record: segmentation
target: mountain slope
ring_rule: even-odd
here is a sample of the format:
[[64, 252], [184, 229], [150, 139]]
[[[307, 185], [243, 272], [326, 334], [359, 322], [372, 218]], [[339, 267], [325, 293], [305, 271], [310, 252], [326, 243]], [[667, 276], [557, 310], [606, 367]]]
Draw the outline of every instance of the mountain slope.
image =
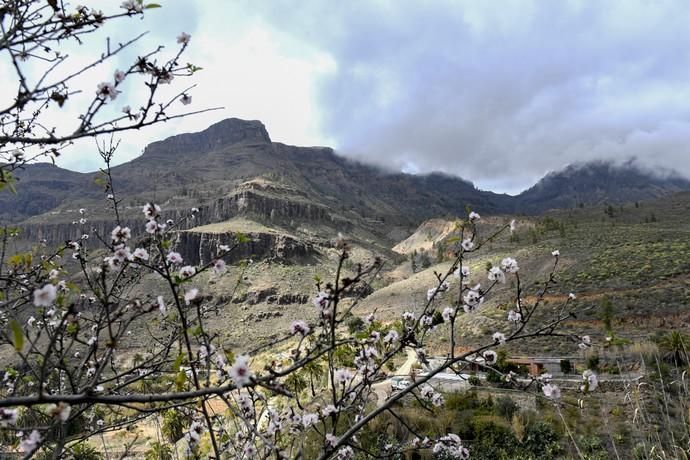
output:
[[[571, 166], [560, 172], [549, 174], [532, 188], [515, 197], [476, 189], [470, 182], [444, 174], [414, 175], [389, 172], [338, 156], [330, 148], [293, 146], [272, 142], [263, 124], [258, 121], [226, 119], [201, 132], [177, 135], [147, 146], [142, 156], [112, 169], [116, 189], [124, 217], [140, 219], [140, 205], [153, 199], [175, 216], [194, 206], [201, 208], [200, 225], [218, 222], [245, 215], [263, 223], [293, 229], [307, 223], [312, 232], [320, 226], [328, 227], [327, 232], [338, 231], [357, 233], [360, 238], [382, 241], [389, 247], [407, 235], [422, 221], [434, 217], [464, 215], [468, 206], [484, 214], [519, 213], [539, 213], [552, 208], [575, 207], [580, 203], [597, 204], [650, 199], [690, 188], [690, 182], [676, 177], [658, 177], [629, 165], [618, 167], [603, 163]], [[27, 219], [30, 224], [67, 223], [75, 220], [75, 209], [86, 207], [94, 220], [107, 218], [107, 210], [103, 205], [103, 191], [94, 183], [97, 173], [77, 173], [45, 164], [28, 165], [19, 175], [18, 196], [0, 196], [0, 215], [4, 222], [19, 222]]]
[[16, 223], [35, 215], [39, 215], [49, 211], [64, 203], [72, 200], [77, 201], [85, 197], [94, 198], [98, 196], [98, 190], [91, 181], [94, 175], [75, 172], [57, 167], [47, 163], [29, 164], [25, 168], [14, 172], [18, 182], [16, 186], [18, 194], [0, 193], [0, 222], [7, 223]]
[[570, 165], [563, 170], [548, 174], [535, 185], [518, 196], [518, 210], [529, 213], [537, 213], [548, 209], [565, 208], [573, 208], [581, 204], [594, 205], [609, 203], [613, 204], [646, 200], [657, 198], [682, 191], [690, 190], [690, 181], [679, 176], [669, 175], [664, 176], [645, 171], [631, 163], [616, 165], [605, 162], [591, 162], [583, 164]]

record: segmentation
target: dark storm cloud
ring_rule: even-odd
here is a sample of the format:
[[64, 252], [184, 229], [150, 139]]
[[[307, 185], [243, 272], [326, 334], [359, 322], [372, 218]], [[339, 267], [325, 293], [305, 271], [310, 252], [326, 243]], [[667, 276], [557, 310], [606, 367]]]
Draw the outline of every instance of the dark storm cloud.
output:
[[399, 169], [441, 170], [461, 175], [483, 187], [516, 192], [547, 172], [574, 162], [595, 159], [623, 160], [635, 156], [643, 164], [675, 169], [690, 177], [690, 3], [678, 1], [622, 1], [593, 2], [478, 2], [474, 1], [302, 2], [297, 9], [292, 2], [271, 2], [262, 14], [273, 27], [292, 34], [333, 56], [338, 70], [323, 79], [318, 93], [324, 133], [336, 140], [340, 152]]

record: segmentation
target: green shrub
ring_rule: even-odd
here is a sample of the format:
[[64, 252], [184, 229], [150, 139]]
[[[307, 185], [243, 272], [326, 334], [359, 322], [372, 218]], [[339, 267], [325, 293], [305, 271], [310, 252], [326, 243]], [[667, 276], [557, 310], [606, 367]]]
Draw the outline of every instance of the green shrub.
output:
[[102, 460], [104, 457], [96, 448], [89, 444], [84, 441], [69, 448], [75, 460]]
[[352, 316], [351, 318], [347, 320], [347, 326], [350, 333], [351, 334], [361, 331], [364, 329], [364, 321], [358, 316]]
[[599, 369], [600, 359], [599, 355], [594, 354], [588, 357], [586, 362], [587, 364], [587, 368], [594, 371]]
[[162, 432], [165, 437], [170, 443], [174, 443], [183, 437], [189, 425], [189, 417], [188, 417], [180, 411], [175, 409], [168, 409], [163, 414]]
[[507, 420], [511, 420], [514, 414], [516, 414], [520, 409], [518, 405], [510, 397], [502, 396], [497, 398], [494, 404], [494, 409], [496, 414], [506, 419]]

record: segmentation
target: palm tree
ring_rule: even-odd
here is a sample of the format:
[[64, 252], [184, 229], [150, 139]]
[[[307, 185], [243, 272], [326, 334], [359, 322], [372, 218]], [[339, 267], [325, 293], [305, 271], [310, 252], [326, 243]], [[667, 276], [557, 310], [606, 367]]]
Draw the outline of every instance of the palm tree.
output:
[[663, 353], [663, 358], [668, 361], [672, 362], [677, 366], [679, 366], [690, 362], [688, 351], [688, 347], [690, 346], [690, 337], [687, 335], [679, 331], [673, 331], [660, 338], [658, 344], [660, 349]]
[[320, 383], [326, 374], [326, 370], [324, 366], [324, 362], [321, 360], [313, 360], [306, 364], [303, 369], [308, 375], [312, 396], [316, 396], [315, 385], [315, 381]]
[[173, 460], [173, 453], [172, 449], [169, 444], [165, 444], [158, 442], [152, 442], [150, 450], [146, 451], [144, 456], [145, 460]]
[[306, 389], [307, 385], [306, 379], [303, 370], [300, 370], [289, 375], [285, 381], [285, 385], [289, 388], [296, 393], [299, 393], [305, 389]]

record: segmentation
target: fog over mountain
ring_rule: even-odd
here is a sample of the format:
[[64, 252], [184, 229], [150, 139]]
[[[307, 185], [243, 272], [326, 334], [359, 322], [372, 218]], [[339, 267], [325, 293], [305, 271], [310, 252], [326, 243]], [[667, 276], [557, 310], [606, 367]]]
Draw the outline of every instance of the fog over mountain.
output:
[[[174, 121], [123, 138], [116, 160], [123, 163], [137, 156], [147, 144], [174, 133], [202, 130], [223, 117], [263, 120], [274, 140], [294, 145], [330, 145], [340, 154], [397, 171], [421, 172], [442, 171], [464, 177], [483, 189], [516, 194], [529, 187], [549, 171], [557, 171], [572, 163], [605, 160], [620, 164], [633, 157], [642, 166], [674, 170], [690, 178], [690, 104], [690, 34], [687, 25], [690, 3], [679, 0], [614, 0], [582, 2], [438, 0], [434, 2], [400, 1], [300, 2], [298, 9], [289, 1], [227, 3], [219, 0], [165, 1], [125, 31], [106, 27], [100, 35], [119, 42], [134, 32], [152, 31], [115, 65], [171, 41], [183, 30], [193, 36], [185, 59], [205, 68], [193, 77], [193, 109], [223, 106], [225, 110]], [[84, 172], [98, 167], [91, 143], [80, 144], [58, 159], [60, 165]], [[76, 123], [81, 99], [75, 94], [56, 123]], [[134, 105], [146, 88], [131, 87], [111, 107], [116, 113], [125, 104]], [[0, 87], [12, 85], [12, 68], [0, 69]], [[103, 50], [75, 46], [71, 53], [81, 58]], [[100, 78], [109, 78], [114, 68], [98, 67]], [[94, 9], [110, 4], [104, 0], [93, 0]], [[83, 81], [84, 88], [95, 88], [96, 81]]]
[[395, 168], [425, 172], [440, 170], [456, 173], [488, 189], [518, 193], [549, 171], [561, 169], [569, 163], [604, 160], [622, 163], [634, 156], [641, 165], [670, 168], [690, 177], [690, 107], [684, 102], [690, 91], [690, 37], [687, 27], [690, 3], [677, 1], [533, 2], [515, 1], [497, 3], [447, 0], [438, 2], [346, 2], [334, 5], [308, 1], [296, 10], [286, 2], [273, 2], [262, 12], [271, 26], [309, 42], [332, 57], [338, 70], [321, 77], [318, 96], [324, 131], [335, 140], [339, 152]]
[[[603, 161], [580, 163], [549, 174], [523, 193], [513, 196], [483, 190], [464, 178], [444, 173], [420, 174], [396, 173], [339, 155], [328, 147], [298, 147], [272, 141], [266, 127], [259, 121], [250, 121], [233, 118], [220, 121], [200, 132], [175, 135], [148, 145], [141, 156], [112, 169], [115, 188], [137, 216], [140, 204], [152, 200], [164, 202], [172, 209], [185, 209], [191, 206], [208, 207], [209, 211], [204, 215], [210, 223], [242, 212], [241, 206], [232, 213], [224, 203], [228, 198], [259, 187], [258, 212], [267, 215], [274, 209], [292, 209], [285, 214], [290, 220], [295, 215], [327, 221], [336, 227], [347, 221], [349, 225], [373, 227], [373, 231], [384, 235], [397, 226], [417, 226], [422, 220], [438, 216], [464, 216], [467, 207], [489, 214], [539, 213], [551, 209], [647, 200], [690, 189], [690, 181], [673, 174], [660, 175], [641, 168], [634, 162], [618, 165]], [[44, 223], [59, 220], [66, 215], [63, 211], [86, 206], [94, 210], [102, 207], [102, 192], [94, 182], [97, 172], [79, 173], [44, 164], [28, 165], [18, 173], [17, 196], [0, 196], [0, 216], [14, 222], [33, 217]], [[270, 201], [265, 200], [265, 193], [272, 195]], [[184, 163], [193, 166], [181, 168]]]

